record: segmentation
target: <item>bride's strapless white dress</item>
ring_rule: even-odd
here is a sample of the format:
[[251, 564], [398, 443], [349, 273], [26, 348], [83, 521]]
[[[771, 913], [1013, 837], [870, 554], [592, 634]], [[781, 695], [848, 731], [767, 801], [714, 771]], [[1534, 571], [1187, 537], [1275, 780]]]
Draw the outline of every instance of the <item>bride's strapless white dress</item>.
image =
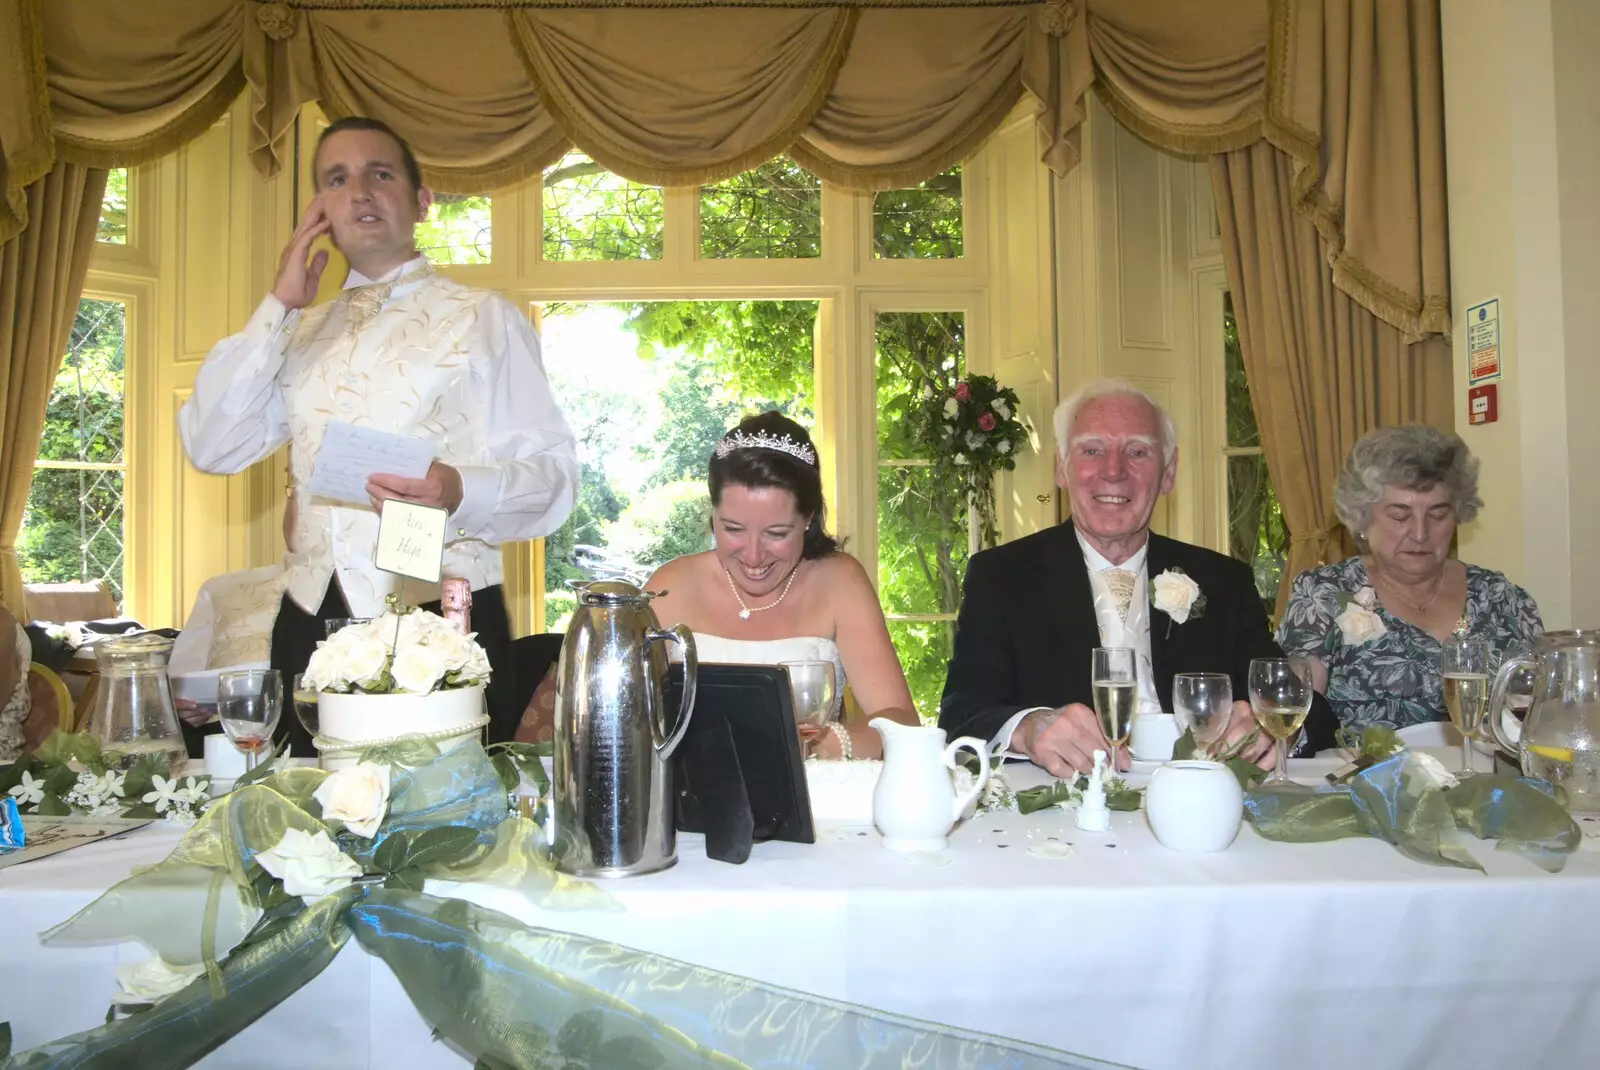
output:
[[835, 686], [831, 714], [838, 717], [846, 681], [843, 665], [836, 645], [832, 640], [821, 637], [797, 637], [756, 641], [731, 639], [697, 631], [694, 635], [698, 660], [703, 662], [760, 665], [776, 665], [790, 661], [826, 661], [834, 664]]

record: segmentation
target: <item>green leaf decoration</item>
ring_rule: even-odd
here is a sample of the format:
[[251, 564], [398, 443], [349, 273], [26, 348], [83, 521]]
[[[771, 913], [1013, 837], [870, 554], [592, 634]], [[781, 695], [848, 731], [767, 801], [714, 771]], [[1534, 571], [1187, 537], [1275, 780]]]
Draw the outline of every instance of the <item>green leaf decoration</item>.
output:
[[125, 781], [125, 797], [131, 800], [138, 801], [145, 794], [153, 789], [153, 777], [159, 775], [165, 778], [171, 776], [170, 765], [165, 755], [148, 754], [140, 757], [128, 771]]
[[492, 756], [492, 763], [508, 795], [516, 790], [520, 783], [520, 775], [515, 761], [509, 754], [499, 753]]
[[47, 796], [52, 795], [63, 796], [71, 791], [76, 782], [78, 773], [69, 767], [64, 765], [50, 768], [45, 773], [43, 780], [44, 790]]
[[404, 857], [403, 865], [407, 868], [447, 864], [455, 861], [475, 848], [477, 841], [477, 831], [469, 827], [447, 826], [426, 830], [410, 838]]
[[1209, 757], [1197, 753], [1198, 749], [1194, 739], [1192, 729], [1187, 729], [1174, 745], [1173, 760], [1186, 760], [1197, 757], [1206, 760], [1220, 761], [1233, 773], [1243, 789], [1247, 791], [1266, 778], [1267, 772], [1255, 763], [1238, 757], [1236, 753], [1253, 743], [1258, 736], [1254, 730], [1223, 756]]
[[368, 749], [360, 754], [359, 761], [411, 768], [415, 768], [435, 759], [440, 755], [438, 745], [431, 740], [409, 740]]
[[1072, 798], [1074, 790], [1072, 784], [1065, 780], [1057, 780], [1048, 785], [1020, 790], [1016, 794], [1018, 810], [1023, 814], [1028, 814], [1067, 802]]
[[606, 1065], [597, 1061], [598, 1052], [603, 1036], [602, 1014], [597, 1011], [586, 1011], [574, 1015], [562, 1026], [557, 1037], [557, 1051], [568, 1060], [586, 1060], [597, 1066]]
[[419, 893], [423, 891], [426, 878], [417, 867], [408, 867], [391, 874], [384, 883], [385, 888]]
[[34, 812], [40, 816], [54, 817], [69, 816], [72, 812], [71, 808], [59, 796], [47, 793], [37, 805]]
[[289, 741], [287, 735], [284, 740], [275, 748], [267, 759], [259, 762], [255, 767], [236, 779], [233, 790], [263, 781], [277, 771], [276, 764], [278, 760], [287, 750]]
[[[541, 759], [553, 756], [554, 746], [553, 740], [540, 743], [526, 743], [508, 742], [492, 745], [489, 749], [499, 770], [501, 758], [509, 758], [517, 770], [535, 784], [541, 795], [549, 790], [550, 782]], [[510, 790], [514, 790], [520, 779], [512, 783]]]
[[406, 831], [396, 831], [390, 833], [375, 850], [372, 857], [372, 866], [380, 872], [392, 874], [405, 866], [411, 837]]
[[126, 810], [122, 816], [131, 819], [157, 819], [163, 816], [156, 811], [153, 804], [139, 802]]
[[29, 772], [37, 776], [38, 771], [32, 758], [24, 757], [12, 763], [0, 766], [0, 796], [9, 793], [10, 788], [21, 782], [23, 772]]

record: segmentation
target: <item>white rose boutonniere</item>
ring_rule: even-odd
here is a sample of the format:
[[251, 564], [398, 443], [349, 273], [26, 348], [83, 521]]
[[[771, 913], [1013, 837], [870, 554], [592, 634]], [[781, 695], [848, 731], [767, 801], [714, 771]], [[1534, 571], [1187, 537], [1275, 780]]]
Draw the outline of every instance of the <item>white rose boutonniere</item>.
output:
[[340, 850], [326, 831], [320, 830], [314, 834], [288, 827], [276, 847], [255, 856], [255, 860], [272, 876], [281, 880], [286, 894], [306, 898], [314, 898], [340, 891], [363, 873], [361, 866]]
[[1370, 586], [1363, 586], [1353, 596], [1340, 594], [1340, 600], [1344, 608], [1334, 621], [1345, 642], [1350, 645], [1362, 645], [1385, 634], [1387, 629], [1376, 610], [1377, 604], [1375, 592]]
[[1198, 584], [1181, 569], [1174, 567], [1164, 571], [1151, 581], [1150, 600], [1153, 607], [1169, 616], [1169, 633], [1171, 623], [1183, 624], [1192, 618], [1198, 619], [1205, 612], [1206, 600]]
[[324, 820], [340, 820], [350, 832], [368, 839], [373, 837], [386, 815], [391, 783], [391, 767], [385, 763], [362, 762], [353, 767], [331, 773], [312, 795], [321, 806]]
[[116, 972], [118, 987], [112, 1001], [120, 1006], [152, 1004], [184, 988], [206, 971], [203, 964], [182, 965], [169, 963], [157, 954], [141, 962], [117, 966]]

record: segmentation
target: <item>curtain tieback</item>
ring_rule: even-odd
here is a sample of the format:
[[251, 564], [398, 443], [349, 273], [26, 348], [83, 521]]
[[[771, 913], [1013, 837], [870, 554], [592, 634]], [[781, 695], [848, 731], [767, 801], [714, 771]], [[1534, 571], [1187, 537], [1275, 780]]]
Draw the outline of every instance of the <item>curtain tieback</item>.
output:
[[1054, 37], [1063, 37], [1070, 31], [1077, 14], [1078, 5], [1072, 0], [1049, 0], [1039, 9], [1040, 28], [1047, 34]]
[[276, 41], [285, 40], [293, 36], [297, 28], [296, 13], [288, 4], [279, 2], [259, 4], [256, 9], [256, 22], [267, 38]]
[[1309, 544], [1318, 564], [1327, 564], [1327, 553], [1329, 545], [1336, 541], [1341, 522], [1334, 520], [1311, 532], [1302, 533], [1290, 532], [1290, 548], [1300, 548]]

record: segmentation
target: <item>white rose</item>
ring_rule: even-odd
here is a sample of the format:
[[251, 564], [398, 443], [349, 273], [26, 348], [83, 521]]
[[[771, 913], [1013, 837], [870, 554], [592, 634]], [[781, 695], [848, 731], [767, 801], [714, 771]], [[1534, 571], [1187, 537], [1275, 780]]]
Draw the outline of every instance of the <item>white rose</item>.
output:
[[933, 391], [930, 385], [924, 383], [921, 389], [921, 395], [923, 399], [931, 399], [933, 395]]
[[281, 880], [285, 893], [304, 898], [320, 897], [342, 889], [363, 872], [358, 864], [340, 850], [325, 830], [310, 834], [296, 828], [287, 828], [276, 847], [255, 856], [258, 863], [272, 876]]
[[391, 768], [385, 763], [362, 762], [353, 767], [342, 769], [329, 775], [312, 795], [321, 804], [323, 819], [342, 821], [351, 833], [370, 839], [374, 836], [386, 813], [391, 781]]
[[418, 645], [401, 649], [395, 656], [391, 671], [396, 689], [413, 694], [426, 694], [432, 691], [445, 675], [444, 661], [437, 650], [428, 646]]
[[339, 675], [353, 685], [370, 686], [381, 674], [388, 659], [388, 649], [382, 641], [371, 637], [362, 637], [349, 644], [340, 660]]
[[992, 408], [1003, 421], [1009, 419], [1011, 415], [1011, 411], [1007, 402], [1003, 399], [997, 398], [991, 404]]
[[1009, 443], [1003, 439], [996, 444], [997, 451], [1002, 454], [1008, 453], [1010, 449]]
[[1188, 620], [1191, 608], [1201, 592], [1197, 583], [1188, 575], [1169, 570], [1155, 577], [1153, 584], [1153, 603], [1155, 608], [1164, 612], [1176, 623], [1183, 624]]
[[954, 418], [958, 413], [959, 409], [959, 405], [955, 398], [952, 397], [947, 399], [944, 405], [944, 413], [947, 417]]
[[1376, 611], [1377, 605], [1375, 592], [1371, 586], [1362, 586], [1353, 596], [1354, 601], [1364, 609], [1370, 611]]
[[1351, 601], [1335, 619], [1334, 623], [1339, 628], [1345, 642], [1350, 645], [1361, 645], [1386, 633], [1387, 628], [1377, 614], [1363, 608], [1357, 602]]
[[1441, 789], [1453, 788], [1458, 782], [1458, 778], [1433, 756], [1424, 753], [1412, 751], [1405, 771], [1419, 776], [1428, 784]]
[[967, 464], [967, 459], [964, 454], [958, 453], [954, 457], [954, 463], [957, 465], [963, 465]]
[[166, 962], [160, 955], [154, 955], [148, 959], [137, 963], [120, 965], [116, 968], [118, 987], [112, 1002], [121, 1005], [148, 1004], [154, 1003], [182, 989], [205, 972], [204, 964], [177, 965]]

